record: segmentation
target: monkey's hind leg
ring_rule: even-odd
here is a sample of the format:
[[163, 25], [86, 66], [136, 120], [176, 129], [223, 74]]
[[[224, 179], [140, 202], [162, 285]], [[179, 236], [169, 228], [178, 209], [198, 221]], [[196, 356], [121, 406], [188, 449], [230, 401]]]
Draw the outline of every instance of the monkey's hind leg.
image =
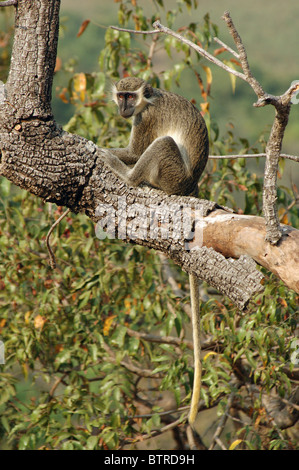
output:
[[186, 167], [180, 151], [174, 139], [168, 135], [163, 137], [159, 137], [153, 141], [140, 157], [132, 169], [127, 173], [132, 185], [138, 185], [142, 182], [147, 183], [154, 187], [158, 188], [168, 194], [182, 194], [183, 183], [186, 179]]
[[190, 289], [191, 306], [192, 324], [193, 342], [194, 352], [194, 373], [193, 388], [190, 409], [188, 419], [190, 426], [193, 427], [195, 420], [197, 416], [200, 397], [201, 385], [201, 376], [202, 370], [200, 352], [201, 354], [200, 333], [200, 318], [199, 295], [199, 280], [195, 275], [191, 274], [189, 275]]

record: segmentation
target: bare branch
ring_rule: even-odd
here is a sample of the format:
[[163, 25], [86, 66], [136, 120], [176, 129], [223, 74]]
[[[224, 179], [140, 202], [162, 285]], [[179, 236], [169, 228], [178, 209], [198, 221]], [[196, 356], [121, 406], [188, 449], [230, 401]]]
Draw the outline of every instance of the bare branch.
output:
[[153, 38], [150, 48], [147, 60], [147, 63], [148, 67], [151, 67], [152, 64], [152, 60], [154, 53], [158, 38], [158, 32]]
[[[266, 153], [260, 153], [256, 154], [242, 154], [222, 155], [209, 155], [209, 159], [231, 159], [244, 158], [248, 159], [253, 158], [257, 158], [266, 157]], [[290, 159], [291, 160], [297, 162], [299, 162], [299, 156], [297, 156], [286, 154], [280, 154], [280, 158]]]
[[186, 44], [197, 52], [211, 62], [220, 67], [226, 71], [240, 78], [245, 81], [247, 81], [245, 75], [233, 69], [222, 62], [204, 49], [199, 46], [191, 41], [185, 38], [179, 34], [164, 26], [158, 21], [157, 21], [152, 25], [161, 32], [170, 35], [174, 37], [185, 44]]
[[193, 345], [192, 341], [184, 340], [176, 337], [168, 336], [159, 336], [151, 334], [144, 333], [127, 328], [126, 330], [129, 336], [132, 336], [149, 342], [170, 344], [177, 346], [181, 346], [184, 345], [190, 349], [193, 349]]
[[153, 371], [149, 369], [142, 369], [137, 366], [128, 358], [125, 360], [123, 359], [119, 362], [111, 348], [106, 344], [104, 342], [103, 346], [104, 350], [108, 353], [110, 361], [117, 364], [120, 364], [125, 368], [131, 372], [141, 377], [143, 377], [155, 379], [163, 378], [163, 375], [158, 373], [153, 373]]
[[138, 30], [134, 30], [123, 28], [118, 27], [114, 26], [110, 26], [111, 29], [116, 30], [123, 32], [127, 32], [132, 34], [136, 34], [149, 35], [160, 33], [160, 31], [159, 29], [147, 31]]
[[126, 443], [132, 442], [134, 443], [139, 441], [143, 441], [160, 435], [165, 432], [173, 429], [179, 425], [182, 424], [183, 420], [181, 416], [180, 418], [169, 424], [168, 424], [161, 428], [157, 430], [151, 431], [149, 433], [138, 436], [138, 435], [131, 439], [129, 438], [126, 439]]
[[17, 5], [18, 1], [19, 0], [8, 0], [4, 1], [0, 3], [0, 7], [14, 6]]
[[246, 51], [240, 36], [237, 31], [232, 20], [228, 11], [226, 11], [222, 18], [224, 19], [233, 38], [239, 53], [239, 57], [243, 70], [245, 74], [246, 80], [251, 86], [254, 90], [258, 97], [264, 96], [265, 95], [264, 91], [258, 81], [254, 78], [252, 74], [248, 63]]
[[234, 390], [229, 396], [227, 404], [226, 409], [220, 420], [212, 439], [211, 446], [210, 444], [209, 450], [213, 450], [216, 444], [220, 445], [222, 447], [223, 445], [220, 439], [220, 436], [223, 430], [229, 416], [229, 412], [232, 405], [235, 394]]
[[217, 37], [214, 37], [213, 40], [223, 47], [229, 52], [233, 55], [238, 59], [240, 59], [240, 57], [238, 53], [227, 45]]

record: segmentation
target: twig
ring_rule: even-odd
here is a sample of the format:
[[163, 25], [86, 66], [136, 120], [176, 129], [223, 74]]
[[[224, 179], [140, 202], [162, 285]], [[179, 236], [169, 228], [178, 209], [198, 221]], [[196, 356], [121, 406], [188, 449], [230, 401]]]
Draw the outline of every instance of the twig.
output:
[[126, 330], [129, 335], [147, 341], [157, 343], [171, 344], [176, 346], [180, 346], [184, 345], [190, 349], [193, 349], [193, 345], [192, 341], [184, 340], [175, 337], [169, 336], [159, 336], [140, 332], [127, 328]]
[[4, 1], [0, 3], [0, 7], [4, 7], [9, 6], [15, 5], [13, 6], [17, 5], [18, 1], [19, 0], [7, 0], [5, 1]]
[[[163, 343], [168, 344], [172, 344], [176, 346], [181, 346], [183, 345], [192, 350], [193, 348], [193, 342], [185, 339], [178, 338], [171, 336], [161, 336], [150, 334], [145, 333], [133, 330], [127, 327], [126, 331], [127, 331], [128, 335], [150, 342], [158, 343], [163, 344]], [[210, 337], [202, 340], [202, 350], [210, 349], [215, 348], [216, 344], [215, 340]]]
[[157, 33], [153, 38], [149, 51], [148, 57], [147, 60], [147, 66], [150, 68], [152, 64], [152, 60], [154, 53], [157, 41], [158, 40], [159, 34]]
[[240, 57], [238, 53], [227, 45], [217, 37], [215, 37], [213, 38], [215, 42], [216, 42], [223, 47], [229, 52], [233, 55], [238, 59], [240, 59]]
[[145, 34], [147, 35], [156, 34], [160, 32], [159, 29], [147, 31], [138, 30], [134, 30], [123, 28], [118, 27], [114, 26], [110, 26], [111, 29], [117, 30], [122, 32], [126, 32], [134, 34]]
[[283, 219], [288, 213], [299, 201], [299, 196], [297, 197], [291, 202], [283, 213], [280, 217], [280, 221], [283, 221]]
[[130, 439], [126, 439], [125, 442], [126, 444], [131, 443], [129, 442], [135, 443], [139, 441], [143, 441], [160, 435], [165, 432], [173, 429], [179, 425], [184, 423], [181, 417], [180, 418], [176, 420], [171, 423], [166, 425], [158, 430], [156, 430], [149, 432], [150, 433], [140, 435]]
[[148, 419], [154, 416], [158, 416], [157, 415], [161, 417], [167, 416], [172, 414], [181, 412], [188, 411], [189, 407], [189, 405], [185, 405], [187, 406], [182, 406], [175, 409], [165, 411], [154, 413], [149, 413], [137, 415], [132, 416], [132, 419]]
[[139, 377], [143, 377], [155, 379], [159, 379], [163, 378], [163, 375], [158, 373], [153, 373], [153, 371], [149, 369], [142, 369], [136, 366], [128, 359], [126, 360], [128, 361], [123, 360], [119, 361], [117, 360], [115, 355], [111, 349], [108, 345], [104, 343], [103, 347], [105, 350], [109, 355], [109, 359], [113, 362], [121, 365], [131, 372], [138, 375]]
[[62, 376], [57, 378], [54, 383], [49, 392], [49, 395], [47, 400], [48, 402], [52, 399], [57, 388], [60, 383], [64, 381], [64, 379], [68, 374], [69, 373], [64, 373]]
[[[227, 159], [246, 158], [255, 158], [266, 157], [266, 153], [258, 153], [256, 154], [244, 154], [232, 155], [211, 155], [210, 154], [209, 159]], [[283, 158], [293, 160], [291, 161], [299, 162], [299, 156], [297, 156], [286, 154], [280, 154], [280, 158]]]
[[194, 431], [190, 424], [189, 426], [188, 424], [186, 431], [187, 438], [190, 450], [197, 450], [197, 448], [195, 440]]
[[222, 450], [227, 450], [227, 449], [219, 437], [217, 437], [216, 436], [215, 441], [219, 446]]
[[55, 269], [56, 267], [56, 261], [55, 256], [52, 250], [49, 239], [51, 234], [56, 226], [60, 223], [60, 222], [70, 211], [70, 209], [67, 209], [55, 222], [51, 227], [47, 235], [46, 240], [46, 245], [49, 253], [50, 261], [50, 265], [52, 269]]
[[158, 257], [160, 258], [162, 267], [163, 276], [169, 285], [170, 285], [173, 295], [181, 298], [186, 296], [186, 294], [179, 286], [174, 276], [174, 274], [170, 266], [170, 260], [166, 256], [164, 253], [158, 253]]
[[252, 74], [248, 63], [246, 51], [242, 41], [236, 29], [228, 11], [226, 11], [222, 17], [226, 23], [228, 27], [229, 31], [233, 38], [237, 48], [239, 54], [239, 58], [246, 78], [245, 79], [250, 85], [256, 93], [258, 97], [264, 97], [265, 93], [258, 81], [254, 78]]
[[222, 443], [219, 438], [222, 432], [227, 420], [229, 415], [229, 411], [232, 405], [235, 394], [235, 392], [232, 392], [229, 396], [227, 404], [225, 411], [220, 420], [212, 439], [212, 442], [209, 448], [209, 450], [213, 450], [214, 447], [217, 442], [222, 448]]
[[296, 403], [290, 402], [290, 401], [283, 398], [281, 398], [281, 401], [286, 404], [292, 407], [296, 410], [299, 411], [299, 407]]

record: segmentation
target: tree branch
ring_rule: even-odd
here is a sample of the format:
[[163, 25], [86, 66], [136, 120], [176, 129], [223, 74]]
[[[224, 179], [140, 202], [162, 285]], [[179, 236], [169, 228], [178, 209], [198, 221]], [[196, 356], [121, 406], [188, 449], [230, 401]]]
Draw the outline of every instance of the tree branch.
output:
[[233, 55], [239, 60], [239, 54], [234, 50], [227, 45], [217, 37], [214, 37], [213, 40], [223, 47], [229, 52]]
[[[227, 159], [246, 158], [244, 159], [266, 157], [266, 153], [258, 153], [256, 154], [246, 154], [218, 155], [209, 155], [209, 159]], [[299, 156], [297, 156], [286, 154], [280, 154], [280, 158], [290, 159], [291, 160], [297, 162], [299, 162]]]
[[0, 7], [12, 6], [16, 6], [18, 2], [18, 0], [5, 0], [7, 1], [3, 1], [0, 3]]
[[109, 356], [109, 361], [116, 364], [120, 363], [122, 366], [131, 372], [141, 377], [156, 379], [161, 379], [163, 378], [163, 374], [155, 373], [153, 373], [153, 371], [149, 369], [142, 369], [134, 364], [133, 363], [128, 357], [126, 360], [123, 359], [119, 361], [110, 347], [105, 343], [103, 343], [103, 347], [108, 354]]
[[296, 86], [292, 85], [283, 95], [276, 97], [265, 93], [259, 82], [252, 75], [248, 62], [245, 48], [230, 16], [229, 12], [225, 12], [223, 17], [234, 40], [238, 51], [241, 64], [246, 77], [246, 80], [259, 98], [255, 106], [259, 107], [267, 104], [271, 104], [275, 107], [276, 112], [274, 121], [266, 148], [266, 159], [264, 175], [263, 206], [264, 214], [266, 222], [266, 238], [270, 243], [275, 244], [280, 240], [282, 233], [277, 213], [276, 198], [277, 200], [277, 177], [278, 165], [285, 129], [287, 124], [290, 111], [290, 103], [292, 96], [292, 90], [296, 90]]
[[190, 246], [192, 248], [202, 241], [205, 246], [211, 246], [225, 256], [236, 258], [245, 254], [275, 274], [291, 288], [299, 293], [299, 231], [287, 225], [282, 225], [282, 231], [283, 235], [280, 242], [276, 245], [272, 245], [266, 242], [266, 227], [265, 222], [261, 217], [234, 214], [230, 214], [222, 210], [216, 210], [199, 220], [196, 229], [196, 234], [199, 233], [199, 239], [196, 235]]
[[228, 11], [226, 11], [222, 17], [226, 23], [229, 30], [233, 38], [237, 48], [238, 52], [239, 59], [241, 63], [243, 71], [245, 75], [245, 79], [250, 85], [256, 93], [258, 97], [264, 97], [265, 93], [259, 83], [253, 76], [250, 69], [247, 58], [247, 54], [244, 46], [240, 36], [235, 27]]
[[161, 24], [159, 21], [153, 22], [153, 27], [157, 29], [150, 31], [143, 31], [129, 30], [113, 26], [110, 26], [111, 28], [116, 30], [139, 34], [155, 34], [158, 32], [167, 34], [172, 36], [197, 51], [201, 55], [211, 62], [222, 68], [226, 71], [246, 81], [245, 75], [233, 69], [225, 64], [201, 47], [177, 33]]

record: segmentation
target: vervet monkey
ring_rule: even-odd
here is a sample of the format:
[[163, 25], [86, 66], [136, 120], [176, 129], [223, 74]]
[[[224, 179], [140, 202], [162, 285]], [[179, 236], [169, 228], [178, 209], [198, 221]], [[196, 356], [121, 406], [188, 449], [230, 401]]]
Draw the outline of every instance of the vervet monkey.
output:
[[[118, 106], [120, 115], [127, 119], [133, 116], [133, 124], [128, 147], [124, 148], [110, 149], [105, 156], [105, 160], [121, 179], [131, 186], [137, 186], [144, 182], [169, 194], [184, 195], [198, 195], [198, 181], [206, 165], [208, 159], [209, 145], [208, 134], [204, 119], [196, 107], [186, 99], [173, 93], [154, 88], [140, 78], [129, 77], [120, 80], [112, 87], [113, 99]], [[190, 274], [190, 288], [194, 352], [194, 374], [193, 391], [189, 416], [189, 423], [193, 426], [198, 410], [198, 403], [200, 398], [201, 378], [201, 370], [199, 330], [199, 288], [197, 276]]]

